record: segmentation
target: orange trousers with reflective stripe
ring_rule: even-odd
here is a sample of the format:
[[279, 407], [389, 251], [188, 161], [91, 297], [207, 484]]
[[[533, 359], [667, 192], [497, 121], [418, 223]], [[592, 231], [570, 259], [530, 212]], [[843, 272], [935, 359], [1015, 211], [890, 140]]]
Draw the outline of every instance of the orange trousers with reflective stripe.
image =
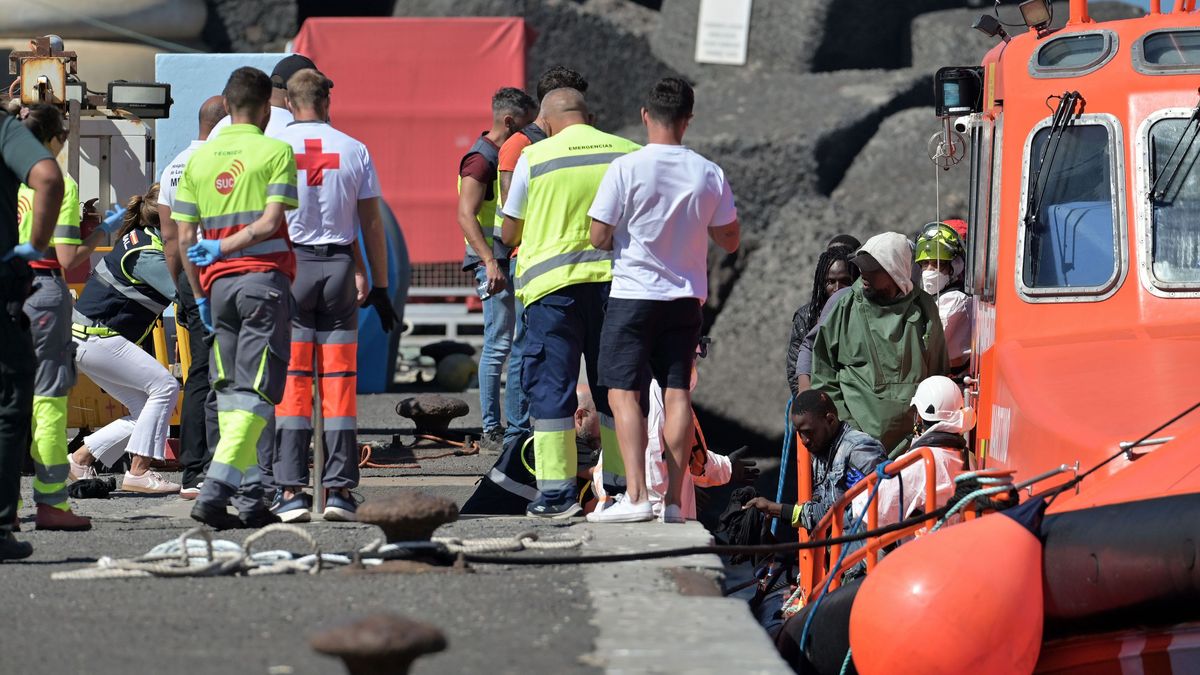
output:
[[284, 395], [276, 410], [277, 440], [273, 468], [275, 484], [288, 489], [308, 486], [310, 454], [313, 432], [314, 386], [320, 395], [325, 453], [322, 482], [326, 489], [351, 488], [358, 485], [357, 406], [357, 306], [353, 275], [354, 265], [349, 253], [332, 253], [322, 256], [297, 246], [297, 276], [291, 288], [298, 308], [292, 327], [291, 356]]

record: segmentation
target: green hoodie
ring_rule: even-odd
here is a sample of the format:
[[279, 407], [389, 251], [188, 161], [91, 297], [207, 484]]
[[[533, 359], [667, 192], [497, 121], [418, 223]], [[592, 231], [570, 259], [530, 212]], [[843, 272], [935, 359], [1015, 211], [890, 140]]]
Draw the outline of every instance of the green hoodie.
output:
[[860, 279], [835, 302], [817, 332], [813, 354], [812, 387], [829, 395], [835, 403], [841, 419], [877, 439], [890, 451], [898, 447], [912, 431], [911, 400], [919, 383], [927, 377], [948, 373], [948, 358], [936, 300], [918, 288], [884, 305], [865, 299]]

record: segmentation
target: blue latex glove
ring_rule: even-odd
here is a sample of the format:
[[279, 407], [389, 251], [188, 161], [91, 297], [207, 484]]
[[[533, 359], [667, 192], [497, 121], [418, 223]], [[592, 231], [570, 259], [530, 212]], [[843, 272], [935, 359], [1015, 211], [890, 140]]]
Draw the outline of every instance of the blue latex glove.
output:
[[214, 332], [214, 327], [212, 319], [210, 303], [208, 299], [203, 297], [196, 297], [196, 303], [201, 321], [208, 333]]
[[110, 235], [120, 229], [123, 223], [123, 217], [127, 210], [123, 207], [110, 207], [99, 226], [103, 230]]
[[190, 261], [194, 264], [203, 267], [210, 265], [221, 259], [220, 240], [205, 239], [199, 241], [188, 249], [187, 254]]
[[6, 253], [0, 260], [0, 262], [6, 262], [18, 258], [28, 261], [33, 261], [40, 260], [45, 256], [42, 252], [33, 247], [31, 243], [26, 242], [18, 245]]

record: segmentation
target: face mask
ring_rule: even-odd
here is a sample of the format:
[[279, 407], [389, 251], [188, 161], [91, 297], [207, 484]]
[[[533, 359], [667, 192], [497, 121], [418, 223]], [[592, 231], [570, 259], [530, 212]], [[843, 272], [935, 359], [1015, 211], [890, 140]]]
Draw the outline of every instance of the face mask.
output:
[[923, 270], [921, 274], [921, 282], [923, 290], [931, 295], [935, 295], [941, 292], [949, 283], [949, 276], [939, 270]]

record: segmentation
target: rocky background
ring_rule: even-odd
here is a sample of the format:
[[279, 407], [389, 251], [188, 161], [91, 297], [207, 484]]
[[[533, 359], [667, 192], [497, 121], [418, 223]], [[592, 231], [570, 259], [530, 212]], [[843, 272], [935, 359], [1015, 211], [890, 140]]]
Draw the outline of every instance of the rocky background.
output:
[[[694, 60], [698, 0], [248, 0], [88, 0], [91, 16], [207, 51], [280, 51], [306, 17], [324, 15], [464, 16], [522, 16], [537, 36], [527, 65], [530, 88], [543, 70], [556, 63], [576, 68], [590, 80], [589, 100], [601, 128], [643, 140], [637, 111], [644, 91], [659, 77], [680, 74], [696, 84], [696, 117], [686, 142], [724, 167], [738, 198], [744, 245], [734, 256], [713, 255], [710, 262], [712, 286], [706, 312], [714, 347], [703, 365], [696, 400], [714, 444], [757, 443], [766, 447], [778, 441], [784, 425], [784, 355], [793, 311], [810, 297], [813, 265], [828, 238], [842, 231], [864, 238], [887, 229], [910, 233], [937, 217], [964, 217], [967, 203], [965, 166], [939, 173], [928, 158], [927, 144], [939, 125], [932, 113], [932, 74], [939, 66], [975, 64], [996, 41], [970, 29], [972, 21], [991, 7], [972, 8], [963, 0], [754, 0], [746, 66], [697, 65]], [[74, 23], [18, 0], [0, 0], [0, 48], [46, 31], [58, 32], [76, 49], [96, 49], [123, 61], [112, 68], [152, 68], [153, 48], [101, 40], [118, 37], [83, 22]], [[1104, 20], [1141, 15], [1140, 8], [1115, 2], [1092, 3], [1093, 18]], [[1006, 3], [1000, 18], [1019, 23], [1017, 8]], [[1056, 4], [1056, 24], [1066, 22], [1066, 2]]]
[[[589, 79], [588, 97], [601, 127], [635, 139], [644, 139], [637, 114], [641, 95], [657, 77], [680, 73], [696, 85], [698, 106], [686, 143], [723, 166], [737, 195], [744, 243], [736, 255], [711, 255], [711, 297], [706, 308], [713, 348], [701, 367], [695, 398], [711, 442], [726, 447], [748, 442], [770, 448], [781, 437], [787, 394], [784, 357], [793, 311], [810, 297], [814, 261], [831, 235], [844, 231], [864, 239], [885, 229], [911, 233], [935, 218], [966, 217], [966, 166], [939, 172], [928, 157], [928, 139], [940, 128], [932, 110], [932, 75], [940, 66], [976, 64], [997, 41], [969, 28], [985, 8], [972, 8], [959, 0], [754, 0], [747, 63], [744, 67], [696, 64], [694, 54], [699, 2], [687, 0], [397, 0], [397, 16], [521, 15], [538, 34], [527, 68], [530, 87], [545, 68], [558, 63], [576, 68]], [[1141, 9], [1119, 3], [1092, 3], [1093, 16], [1100, 20], [1142, 15]], [[1015, 5], [1001, 8], [1003, 21], [1020, 23]], [[1068, 14], [1065, 3], [1056, 4], [1056, 23], [1063, 24]]]

